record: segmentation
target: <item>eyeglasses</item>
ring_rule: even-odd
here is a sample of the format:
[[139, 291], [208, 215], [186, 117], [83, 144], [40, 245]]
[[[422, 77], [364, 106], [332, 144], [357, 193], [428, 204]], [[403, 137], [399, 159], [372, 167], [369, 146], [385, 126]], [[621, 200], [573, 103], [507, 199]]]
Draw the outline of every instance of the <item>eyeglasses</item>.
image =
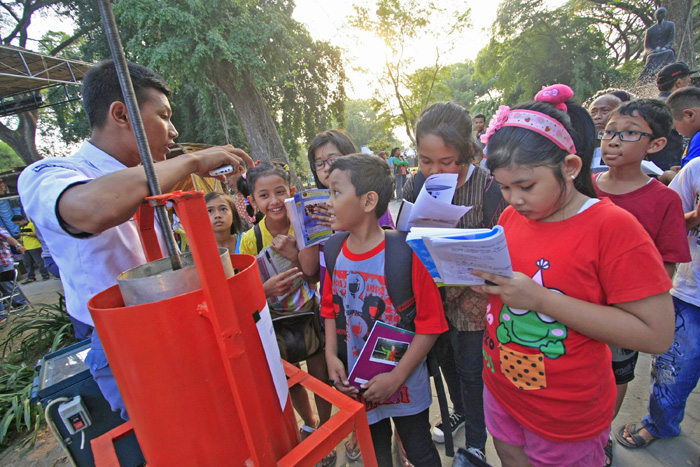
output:
[[321, 160], [315, 160], [314, 165], [316, 170], [322, 170], [327, 164], [330, 168], [330, 166], [333, 162], [341, 156], [340, 154], [331, 154], [327, 159]]
[[612, 140], [615, 136], [619, 137], [620, 141], [627, 142], [636, 142], [641, 140], [642, 136], [648, 136], [653, 139], [653, 134], [648, 133], [639, 131], [631, 130], [616, 131], [607, 129], [602, 132], [601, 140]]

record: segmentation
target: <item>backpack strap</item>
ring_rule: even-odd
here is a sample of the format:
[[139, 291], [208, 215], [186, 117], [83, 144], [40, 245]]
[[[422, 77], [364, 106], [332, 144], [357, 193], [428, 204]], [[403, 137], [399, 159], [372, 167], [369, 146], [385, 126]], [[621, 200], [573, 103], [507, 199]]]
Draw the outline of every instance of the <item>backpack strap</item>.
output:
[[413, 251], [406, 242], [407, 232], [385, 231], [385, 277], [390, 298], [400, 316], [398, 327], [415, 332], [416, 301], [413, 293], [412, 276], [412, 263]]
[[260, 228], [259, 224], [255, 224], [253, 228], [255, 236], [256, 241], [257, 253], [258, 255], [263, 249], [263, 244], [261, 228]]
[[327, 241], [323, 248], [326, 267], [329, 276], [332, 280], [335, 263], [338, 256], [345, 241], [349, 237], [349, 232], [338, 232], [331, 236]]

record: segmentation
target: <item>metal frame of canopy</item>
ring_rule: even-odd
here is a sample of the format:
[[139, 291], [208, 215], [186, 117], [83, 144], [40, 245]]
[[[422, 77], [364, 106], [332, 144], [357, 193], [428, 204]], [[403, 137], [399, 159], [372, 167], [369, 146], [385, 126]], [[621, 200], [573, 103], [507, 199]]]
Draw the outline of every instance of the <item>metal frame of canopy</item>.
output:
[[[18, 47], [1, 45], [0, 50], [0, 116], [5, 116], [37, 108], [61, 104], [79, 99], [69, 94], [69, 87], [78, 86], [81, 79], [91, 64], [82, 61], [66, 59], [43, 54]], [[44, 100], [40, 91], [54, 87], [63, 87], [65, 97], [51, 102]]]

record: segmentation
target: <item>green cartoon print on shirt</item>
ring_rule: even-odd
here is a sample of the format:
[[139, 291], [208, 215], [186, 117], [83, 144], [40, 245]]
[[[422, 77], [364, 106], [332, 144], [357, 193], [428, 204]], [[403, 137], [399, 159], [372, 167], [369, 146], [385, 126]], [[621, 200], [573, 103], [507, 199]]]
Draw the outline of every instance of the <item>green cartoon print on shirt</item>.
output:
[[[503, 344], [514, 343], [527, 347], [537, 349], [550, 359], [558, 358], [566, 353], [564, 341], [568, 336], [568, 330], [566, 326], [544, 314], [530, 310], [523, 310], [509, 307], [504, 304], [500, 314], [500, 323], [496, 332], [498, 341]], [[541, 285], [544, 285], [542, 281], [542, 270], [549, 269], [549, 261], [542, 259], [537, 262], [538, 270], [533, 279]], [[549, 289], [559, 293], [564, 293], [555, 289]]]

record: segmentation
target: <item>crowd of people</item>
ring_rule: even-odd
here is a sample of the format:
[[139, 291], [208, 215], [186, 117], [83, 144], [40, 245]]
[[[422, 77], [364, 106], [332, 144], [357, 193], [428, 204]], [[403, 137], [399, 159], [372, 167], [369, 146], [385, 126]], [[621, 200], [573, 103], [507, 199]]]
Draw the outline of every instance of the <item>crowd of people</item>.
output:
[[[327, 243], [298, 250], [284, 200], [294, 194], [288, 166], [252, 160], [244, 151], [230, 146], [214, 147], [165, 160], [178, 133], [171, 121], [170, 88], [164, 79], [144, 66], [128, 64], [161, 187], [166, 191], [188, 174], [207, 175], [210, 170], [229, 164], [235, 170], [226, 177], [227, 193], [211, 192], [204, 197], [217, 244], [231, 252], [256, 255], [268, 246], [293, 266], [262, 283], [273, 319], [294, 314], [313, 318], [300, 321], [303, 353], [293, 352], [279, 332], [280, 355], [295, 364], [305, 361], [309, 373], [364, 404], [379, 465], [392, 465], [392, 438], [399, 440], [404, 465], [441, 466], [436, 445], [465, 426], [466, 455], [485, 463], [487, 438], [491, 436], [502, 465], [573, 466], [612, 465], [614, 440], [627, 448], [644, 448], [657, 439], [679, 436], [685, 403], [700, 377], [700, 272], [698, 239], [700, 179], [700, 89], [689, 86], [692, 70], [679, 61], [659, 71], [659, 99], [638, 99], [620, 90], [602, 90], [586, 109], [575, 102], [573, 89], [561, 84], [543, 88], [531, 102], [501, 107], [489, 120], [452, 102], [438, 102], [423, 109], [415, 128], [419, 172], [411, 177], [401, 148], [393, 148], [388, 157], [359, 154], [349, 135], [335, 128], [319, 133], [308, 147], [308, 160], [317, 188], [329, 189], [330, 199], [316, 208], [313, 218], [337, 232]], [[36, 226], [60, 271], [77, 337], [93, 339], [87, 362], [105, 397], [124, 419], [129, 418], [87, 308], [89, 298], [116, 283], [117, 274], [146, 262], [133, 216], [149, 190], [113, 63], [105, 60], [87, 71], [83, 83], [83, 106], [90, 120], [91, 136], [72, 157], [38, 161], [23, 171], [17, 187], [27, 216], [14, 220], [27, 234], [24, 249], [33, 250]], [[505, 277], [474, 270], [486, 283], [476, 287], [438, 286], [395, 228], [389, 205], [392, 199], [415, 201], [426, 177], [444, 172], [458, 175], [453, 204], [472, 207], [458, 222], [458, 228], [504, 228], [515, 276]], [[391, 372], [377, 375], [357, 389], [347, 377], [376, 320], [416, 332], [413, 341]], [[611, 427], [634, 375], [638, 352], [653, 354], [649, 414], [642, 420]], [[299, 434], [303, 439], [331, 418], [331, 404], [317, 397], [314, 409], [305, 388], [292, 387], [291, 402], [303, 421]], [[426, 357], [435, 356], [447, 384], [452, 413], [431, 428], [428, 412], [432, 399]], [[400, 286], [411, 299], [400, 304], [396, 288], [387, 280], [399, 267], [408, 279]], [[361, 456], [355, 434], [345, 439], [345, 455], [352, 461]], [[335, 465], [338, 453], [332, 449], [318, 465]], [[26, 254], [48, 275], [35, 253]], [[13, 238], [0, 228], [0, 241]]]

